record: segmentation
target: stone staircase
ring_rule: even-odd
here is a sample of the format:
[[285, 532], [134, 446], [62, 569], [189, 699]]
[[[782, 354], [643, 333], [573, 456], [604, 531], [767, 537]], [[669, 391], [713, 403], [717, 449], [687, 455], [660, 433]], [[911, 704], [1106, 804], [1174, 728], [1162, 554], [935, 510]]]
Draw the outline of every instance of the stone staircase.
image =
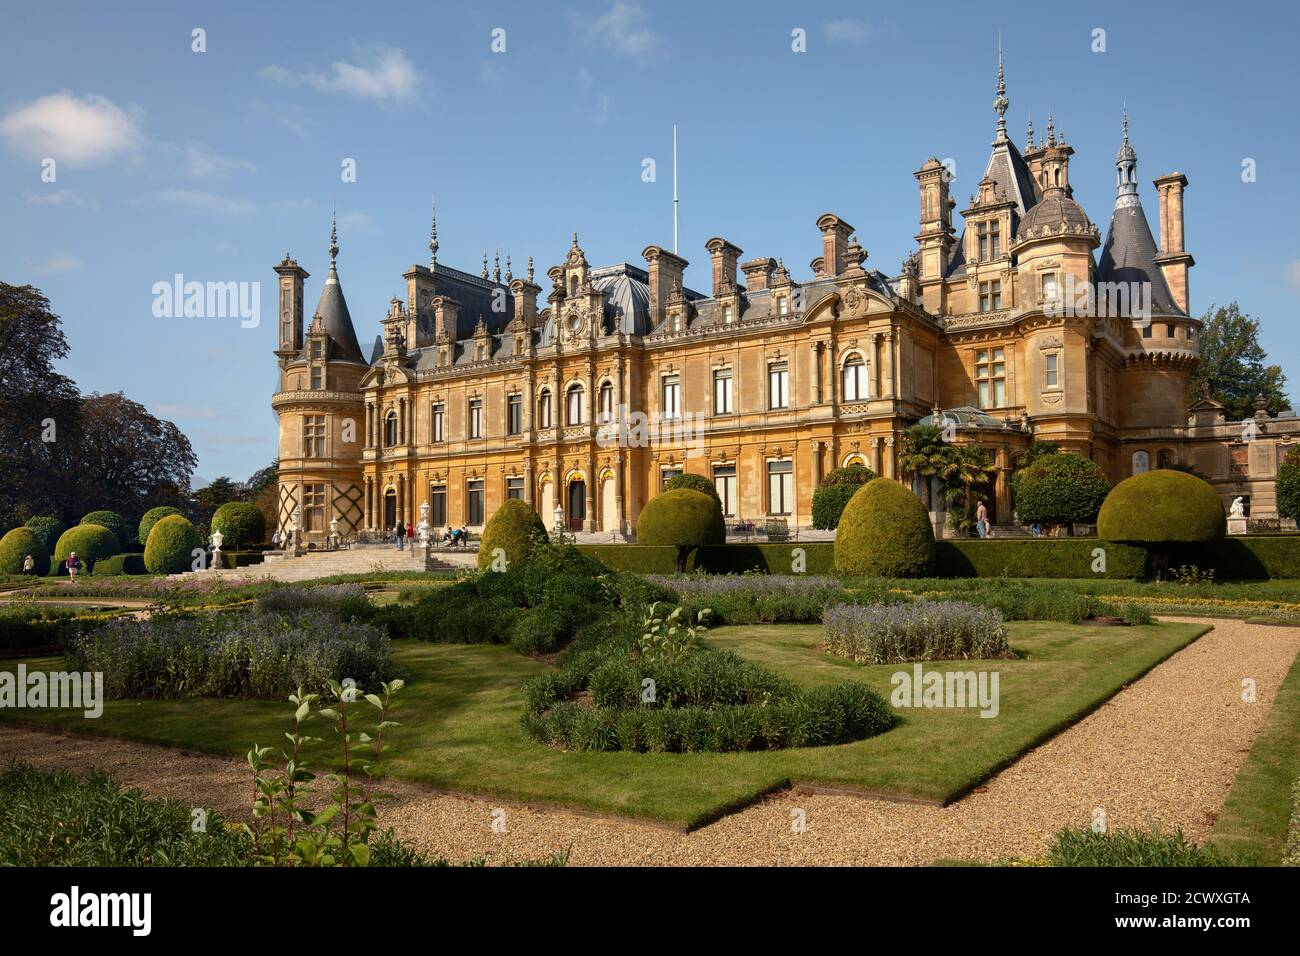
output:
[[[418, 551], [413, 555], [409, 547], [400, 551], [393, 545], [356, 545], [347, 550], [307, 552], [297, 557], [281, 552], [268, 552], [262, 564], [235, 569], [222, 569], [211, 573], [234, 579], [252, 579], [269, 578], [281, 581], [301, 581], [337, 575], [368, 573], [379, 571], [426, 571], [423, 555]], [[434, 570], [451, 571], [459, 568], [476, 566], [477, 554], [474, 550], [436, 552], [430, 566]]]

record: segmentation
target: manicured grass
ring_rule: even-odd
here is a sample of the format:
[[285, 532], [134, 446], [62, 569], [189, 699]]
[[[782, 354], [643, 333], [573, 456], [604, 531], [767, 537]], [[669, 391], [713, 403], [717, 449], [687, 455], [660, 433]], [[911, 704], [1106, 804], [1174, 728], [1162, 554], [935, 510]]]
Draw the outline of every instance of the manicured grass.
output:
[[1291, 806], [1291, 785], [1300, 772], [1300, 658], [1296, 658], [1280, 688], [1267, 718], [1234, 782], [1209, 838], [1237, 864], [1275, 866], [1280, 864], [1285, 855]]
[[[1000, 673], [1000, 716], [982, 720], [974, 710], [902, 710], [902, 724], [881, 736], [845, 745], [758, 753], [702, 754], [566, 753], [543, 747], [526, 736], [520, 724], [522, 681], [545, 667], [503, 646], [396, 642], [395, 657], [409, 681], [395, 718], [403, 724], [391, 736], [398, 749], [391, 768], [393, 775], [437, 787], [513, 800], [544, 802], [657, 820], [681, 826], [698, 826], [763, 794], [797, 782], [939, 801], [952, 800], [1022, 753], [1106, 700], [1117, 690], [1199, 636], [1206, 628], [1185, 624], [1107, 628], [1026, 622], [1011, 624], [1011, 642], [1020, 659], [927, 664], [925, 669], [996, 670]], [[288, 704], [203, 699], [179, 701], [110, 701], [97, 721], [66, 711], [0, 710], [0, 719], [168, 744], [189, 749], [242, 756], [254, 742], [279, 747], [292, 712]], [[818, 624], [720, 627], [708, 640], [771, 667], [805, 686], [858, 678], [889, 697], [891, 673], [910, 665], [858, 666], [816, 650], [823, 631]], [[58, 668], [58, 659], [28, 661], [29, 668]]]

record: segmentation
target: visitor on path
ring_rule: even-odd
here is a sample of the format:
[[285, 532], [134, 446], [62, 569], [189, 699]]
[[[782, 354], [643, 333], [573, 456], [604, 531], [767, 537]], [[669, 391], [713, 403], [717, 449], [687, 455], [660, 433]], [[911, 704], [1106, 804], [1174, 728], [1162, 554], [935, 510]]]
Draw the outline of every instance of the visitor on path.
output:
[[395, 530], [396, 540], [396, 546], [398, 550], [402, 550], [404, 548], [405, 526], [399, 522], [396, 526]]
[[985, 504], [982, 500], [978, 505], [976, 512], [976, 525], [979, 537], [984, 538], [988, 536], [988, 512]]
[[274, 532], [271, 541], [274, 549], [279, 549], [281, 538], [280, 530], [277, 528]]
[[30, 575], [34, 574], [34, 559], [32, 555], [29, 554], [25, 556], [22, 568], [22, 573], [25, 575]]
[[70, 577], [71, 582], [75, 584], [77, 574], [81, 566], [81, 562], [75, 551], [70, 553], [69, 557], [65, 560], [65, 565]]
[[415, 532], [413, 524], [408, 521], [405, 527], [405, 536], [410, 546], [411, 553], [414, 554], [415, 548]]

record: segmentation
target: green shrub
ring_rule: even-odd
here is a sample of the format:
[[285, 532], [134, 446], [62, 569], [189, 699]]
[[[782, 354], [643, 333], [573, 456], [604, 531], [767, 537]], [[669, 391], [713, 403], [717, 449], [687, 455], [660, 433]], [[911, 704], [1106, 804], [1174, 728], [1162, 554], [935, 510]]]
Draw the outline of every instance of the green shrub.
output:
[[148, 573], [144, 561], [144, 556], [139, 553], [124, 553], [100, 559], [96, 564], [94, 570], [94, 577], [103, 577], [125, 575], [140, 575]]
[[638, 544], [585, 545], [576, 545], [580, 552], [593, 558], [609, 569], [635, 573], [671, 574], [675, 571], [677, 551], [675, 547]]
[[1278, 470], [1275, 485], [1278, 515], [1283, 518], [1300, 518], [1300, 448], [1292, 448], [1286, 455]]
[[847, 466], [834, 469], [827, 473], [820, 483], [820, 487], [826, 487], [840, 485], [847, 485], [857, 488], [876, 478], [875, 472], [860, 463], [854, 463]]
[[64, 525], [58, 518], [51, 516], [36, 516], [29, 519], [24, 526], [34, 532], [41, 540], [44, 545], [47, 554], [53, 554], [59, 537], [66, 529]]
[[79, 525], [98, 525], [111, 531], [120, 545], [125, 546], [135, 541], [135, 527], [118, 513], [110, 510], [97, 510], [88, 513], [81, 518]]
[[139, 522], [137, 533], [137, 541], [143, 544], [147, 543], [149, 535], [156, 523], [163, 518], [173, 515], [178, 515], [182, 514], [177, 508], [170, 506], [160, 506], [147, 510]]
[[860, 486], [844, 483], [820, 486], [813, 494], [811, 511], [813, 528], [831, 531], [837, 528], [844, 510]]
[[214, 513], [210, 524], [211, 532], [220, 531], [223, 537], [222, 549], [238, 550], [250, 547], [265, 540], [266, 534], [265, 518], [255, 505], [245, 502], [232, 501], [221, 505]]
[[202, 549], [205, 543], [189, 520], [180, 515], [171, 515], [157, 521], [150, 533], [144, 552], [145, 567], [151, 574], [170, 574], [188, 572], [193, 566], [195, 549]]
[[[1147, 553], [1143, 547], [1090, 538], [945, 539], [935, 542], [935, 576], [947, 578], [966, 577], [994, 578], [999, 577], [1135, 579], [1145, 575]], [[1105, 570], [1095, 571], [1098, 556], [1093, 552], [1100, 548], [1104, 552]]]
[[1171, 834], [1163, 833], [1156, 824], [1148, 830], [1121, 828], [1103, 833], [1094, 832], [1090, 827], [1062, 828], [1054, 837], [1049, 847], [1049, 858], [1052, 865], [1060, 867], [1217, 867], [1230, 865], [1222, 853], [1212, 845], [1199, 846], [1186, 838], [1180, 829]]
[[86, 573], [92, 573], [97, 560], [117, 554], [122, 550], [119, 541], [112, 531], [105, 527], [93, 524], [80, 524], [69, 529], [60, 536], [53, 556], [55, 573], [62, 574], [67, 573], [64, 563], [71, 553], [75, 552], [80, 559]]
[[1224, 537], [1226, 530], [1226, 514], [1218, 493], [1204, 480], [1180, 471], [1162, 469], [1131, 476], [1112, 488], [1101, 509], [1098, 520], [1098, 535], [1107, 540], [1145, 544], [1163, 544], [1214, 541]]
[[507, 568], [524, 563], [531, 555], [539, 542], [545, 542], [547, 535], [544, 524], [531, 505], [519, 499], [510, 499], [502, 503], [488, 522], [482, 534], [478, 555], [478, 568], [483, 569], [493, 566], [498, 549], [503, 552]]
[[704, 475], [685, 472], [670, 478], [664, 487], [664, 491], [670, 491], [680, 489], [686, 489], [698, 491], [707, 495], [715, 500], [721, 509], [721, 501], [713, 481]]
[[725, 528], [718, 500], [695, 490], [683, 488], [662, 493], [649, 501], [639, 515], [637, 527], [638, 544], [669, 546], [677, 548], [676, 570], [685, 571], [687, 559], [691, 551], [704, 545], [722, 545], [725, 540]]
[[0, 541], [0, 574], [22, 574], [25, 560], [29, 554], [33, 559], [34, 565], [32, 573], [41, 576], [48, 575], [50, 567], [50, 555], [43, 541], [35, 531], [26, 527], [17, 527], [4, 534]]
[[1021, 522], [1054, 525], [1093, 522], [1111, 487], [1100, 467], [1090, 459], [1072, 453], [1054, 453], [1038, 458], [1035, 463], [1019, 472], [1016, 477], [1016, 512]]
[[1003, 616], [998, 610], [961, 601], [922, 601], [885, 605], [838, 604], [824, 609], [822, 620], [826, 634], [827, 652], [861, 663], [874, 664], [944, 660], [1012, 658]]
[[934, 545], [933, 527], [924, 506], [908, 488], [897, 481], [882, 478], [870, 482], [860, 488], [844, 511], [834, 545], [835, 568], [843, 573], [888, 577], [911, 577], [925, 575], [932, 564]]

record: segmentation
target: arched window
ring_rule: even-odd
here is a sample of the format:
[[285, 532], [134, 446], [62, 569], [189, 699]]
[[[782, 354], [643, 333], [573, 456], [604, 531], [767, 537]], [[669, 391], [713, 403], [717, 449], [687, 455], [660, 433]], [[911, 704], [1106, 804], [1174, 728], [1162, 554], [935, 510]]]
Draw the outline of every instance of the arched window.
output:
[[1172, 449], [1160, 449], [1157, 454], [1157, 468], [1162, 469], [1170, 468], [1174, 463], [1174, 454]]
[[613, 385], [609, 382], [605, 382], [600, 386], [599, 397], [599, 422], [606, 423], [614, 421], [614, 390]]
[[566, 425], [579, 425], [583, 423], [585, 415], [584, 400], [584, 391], [581, 385], [575, 383], [566, 391]]
[[842, 370], [842, 397], [844, 401], [857, 401], [865, 399], [867, 395], [865, 362], [860, 354], [854, 353], [845, 359]]
[[537, 419], [538, 428], [546, 429], [552, 427], [552, 398], [549, 389], [543, 389], [540, 393], [538, 398]]
[[570, 297], [576, 297], [578, 294], [579, 285], [578, 284], [578, 279], [576, 275], [570, 277], [570, 282], [569, 293]]
[[1144, 473], [1150, 470], [1150, 461], [1148, 452], [1140, 450], [1133, 453], [1132, 458], [1132, 473], [1135, 475]]
[[397, 445], [398, 441], [398, 418], [396, 410], [390, 410], [386, 416], [384, 426], [384, 445], [390, 447]]

